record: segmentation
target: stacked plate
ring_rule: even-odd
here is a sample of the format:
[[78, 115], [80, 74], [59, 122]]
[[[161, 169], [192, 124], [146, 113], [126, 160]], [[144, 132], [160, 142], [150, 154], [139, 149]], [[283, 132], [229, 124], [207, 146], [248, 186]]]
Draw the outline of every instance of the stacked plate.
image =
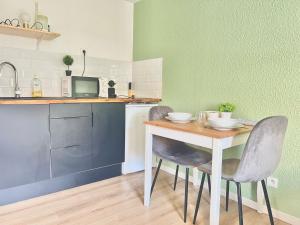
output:
[[195, 119], [193, 118], [191, 113], [174, 112], [172, 113], [168, 113], [168, 116], [165, 118], [175, 123], [188, 123]]
[[214, 119], [209, 119], [208, 122], [209, 126], [213, 128], [214, 129], [223, 131], [235, 129], [243, 127], [243, 124], [241, 124], [240, 120], [236, 119], [218, 118], [212, 118]]

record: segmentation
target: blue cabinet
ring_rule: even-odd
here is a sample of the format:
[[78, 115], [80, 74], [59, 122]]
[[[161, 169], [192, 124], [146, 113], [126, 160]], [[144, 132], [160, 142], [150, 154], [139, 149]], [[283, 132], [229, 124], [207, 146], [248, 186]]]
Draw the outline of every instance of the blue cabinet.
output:
[[0, 105], [0, 205], [10, 203], [54, 192], [116, 176], [121, 175], [121, 165], [124, 160], [125, 144], [125, 103], [96, 103], [94, 104], [64, 104], [42, 105]]
[[50, 106], [50, 121], [51, 143], [51, 163], [52, 177], [56, 177], [84, 171], [92, 169], [92, 151], [91, 147], [92, 139], [92, 119], [91, 104], [55, 104]]
[[51, 104], [50, 107], [50, 118], [63, 118], [76, 117], [87, 116], [91, 116], [91, 104], [87, 104], [81, 103], [83, 104]]
[[121, 103], [96, 103], [92, 104], [72, 104], [50, 105], [50, 120], [51, 142], [51, 160], [52, 176], [55, 177], [77, 172], [104, 167], [117, 164], [121, 164], [124, 160], [125, 146], [125, 104]]
[[0, 105], [0, 178], [0, 189], [2, 189], [36, 182], [50, 178], [50, 145], [49, 122], [49, 105]]
[[93, 165], [93, 168], [101, 167], [114, 164], [120, 164], [124, 162], [125, 146], [125, 104], [121, 103], [102, 103], [100, 104], [92, 104], [93, 121], [92, 138]]
[[66, 175], [74, 173], [88, 170], [92, 168], [92, 162], [91, 145], [89, 144], [87, 145], [76, 145], [57, 149], [53, 149], [51, 150], [52, 172], [52, 176], [55, 177]]
[[86, 117], [82, 116], [83, 117], [69, 117], [54, 119], [50, 119], [51, 142], [51, 148], [54, 149], [73, 146], [76, 145], [90, 145], [92, 136], [92, 120], [91, 116]]

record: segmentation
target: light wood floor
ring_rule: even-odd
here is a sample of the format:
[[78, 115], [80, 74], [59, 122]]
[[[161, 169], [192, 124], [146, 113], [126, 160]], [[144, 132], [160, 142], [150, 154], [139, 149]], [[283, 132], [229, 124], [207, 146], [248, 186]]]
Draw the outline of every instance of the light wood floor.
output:
[[[103, 225], [107, 224], [114, 225], [151, 225], [175, 225], [184, 224], [182, 220], [183, 214], [183, 202], [184, 184], [183, 180], [179, 180], [176, 192], [172, 191], [173, 176], [167, 174], [162, 171], [159, 177], [153, 194], [151, 207], [148, 209], [143, 206], [143, 173], [139, 173], [115, 178], [87, 185], [41, 197], [6, 206], [0, 207], [0, 225]], [[224, 199], [222, 199], [221, 225], [238, 225], [238, 217], [236, 203], [230, 201], [230, 209], [227, 214], [224, 210]], [[268, 217], [257, 213], [249, 208], [244, 207], [244, 219], [246, 225], [269, 225]], [[209, 223], [209, 199], [206, 191], [203, 200], [201, 203], [197, 224], [204, 225]], [[192, 220], [197, 190], [194, 189], [193, 185], [190, 185], [188, 210], [189, 214], [187, 224], [192, 224]], [[284, 225], [287, 224], [277, 220], [275, 225]]]

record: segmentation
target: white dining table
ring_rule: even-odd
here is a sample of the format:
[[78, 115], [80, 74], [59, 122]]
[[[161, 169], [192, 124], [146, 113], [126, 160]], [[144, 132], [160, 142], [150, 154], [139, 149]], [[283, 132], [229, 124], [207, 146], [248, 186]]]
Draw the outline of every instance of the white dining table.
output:
[[[206, 148], [211, 149], [212, 153], [212, 170], [211, 189], [210, 212], [210, 225], [219, 225], [220, 211], [221, 180], [222, 170], [222, 161], [223, 151], [232, 147], [245, 144], [250, 133], [253, 127], [251, 126], [247, 126], [238, 129], [226, 131], [219, 131], [205, 127], [196, 122], [185, 124], [178, 124], [163, 120], [159, 120], [155, 121], [145, 121], [145, 157], [144, 202], [145, 207], [149, 207], [151, 199], [150, 195], [152, 179], [153, 155], [152, 150], [152, 145], [153, 135], [164, 137]], [[199, 176], [197, 168], [193, 168], [193, 181], [194, 185], [199, 185]]]

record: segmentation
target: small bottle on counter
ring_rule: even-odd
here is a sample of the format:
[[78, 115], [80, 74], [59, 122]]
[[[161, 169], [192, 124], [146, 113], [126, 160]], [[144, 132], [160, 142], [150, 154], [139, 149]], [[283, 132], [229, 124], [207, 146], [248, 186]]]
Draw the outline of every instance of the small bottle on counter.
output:
[[32, 97], [42, 97], [42, 84], [40, 79], [39, 79], [37, 75], [35, 75], [32, 81]]
[[133, 87], [132, 82], [129, 82], [128, 89], [128, 97], [130, 98], [134, 98], [135, 97]]

